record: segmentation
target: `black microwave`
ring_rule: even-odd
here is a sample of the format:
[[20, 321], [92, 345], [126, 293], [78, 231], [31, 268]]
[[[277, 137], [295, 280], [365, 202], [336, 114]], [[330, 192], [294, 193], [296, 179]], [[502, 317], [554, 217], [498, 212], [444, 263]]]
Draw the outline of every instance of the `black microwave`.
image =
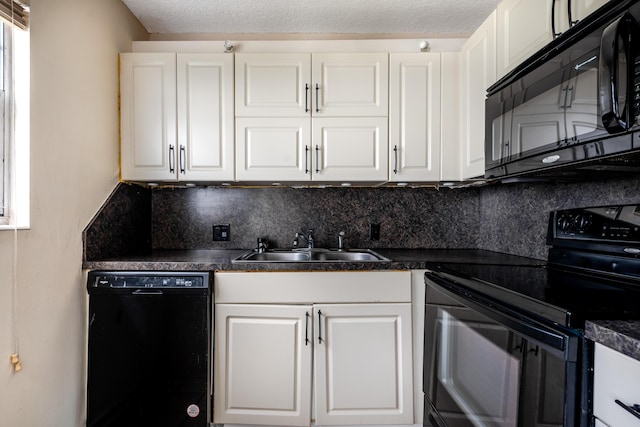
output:
[[611, 2], [567, 31], [515, 70], [488, 89], [485, 114], [485, 177], [491, 179], [552, 179], [567, 180], [606, 177], [640, 173], [640, 0]]

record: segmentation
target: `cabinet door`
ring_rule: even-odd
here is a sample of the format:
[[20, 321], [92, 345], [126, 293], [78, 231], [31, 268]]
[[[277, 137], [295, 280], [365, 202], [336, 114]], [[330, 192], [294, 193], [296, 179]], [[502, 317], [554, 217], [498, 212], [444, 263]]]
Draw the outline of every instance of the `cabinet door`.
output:
[[311, 130], [311, 122], [309, 118], [279, 118], [236, 118], [236, 179], [242, 181], [309, 181], [311, 176], [311, 148], [310, 144]]
[[311, 55], [303, 53], [285, 54], [245, 54], [237, 53], [235, 57], [236, 116], [247, 117], [309, 117], [311, 101]]
[[411, 320], [411, 303], [401, 304], [372, 304], [314, 305], [314, 314], [316, 318], [315, 351], [315, 405], [317, 425], [382, 424], [413, 424]]
[[177, 181], [176, 162], [177, 158], [176, 133], [176, 55], [172, 53], [122, 53], [120, 57], [121, 141], [121, 179], [126, 180], [134, 180], [148, 181], [152, 180], [169, 181]]
[[213, 181], [234, 179], [234, 127], [233, 104], [233, 56], [226, 54], [189, 53], [191, 54], [177, 54], [177, 99], [178, 121], [178, 171], [180, 180]]
[[[551, 24], [551, 10], [553, 0], [504, 0], [497, 6], [497, 53], [498, 57], [497, 66], [498, 78], [502, 77], [553, 39]], [[555, 0], [564, 2], [566, 0]], [[567, 7], [562, 5], [557, 7]]]
[[594, 416], [608, 426], [637, 426], [640, 421], [632, 414], [616, 403], [616, 399], [629, 406], [640, 403], [640, 361], [639, 361], [596, 342], [594, 360], [594, 397], [593, 410]]
[[389, 180], [393, 182], [404, 181], [440, 181], [441, 131], [441, 57], [439, 53], [403, 53], [405, 54], [390, 54], [390, 65], [389, 158]]
[[485, 110], [486, 90], [496, 81], [496, 14], [494, 11], [489, 17], [468, 40], [463, 46], [461, 53], [461, 82], [460, 86], [461, 96], [461, 113], [460, 117], [461, 129], [461, 176], [463, 180], [484, 175], [485, 167], [484, 153], [485, 149]]
[[371, 116], [388, 116], [388, 53], [345, 53], [325, 54], [313, 54], [312, 63], [313, 96], [312, 115], [317, 116], [335, 117], [344, 116], [354, 117]]
[[588, 16], [609, 1], [607, 0], [550, 0], [555, 2], [555, 8], [554, 21], [556, 34], [560, 34], [566, 31], [578, 22]]
[[311, 340], [311, 306], [282, 306], [227, 304], [216, 304], [215, 311], [214, 416], [214, 423], [265, 424], [288, 426], [308, 426], [310, 422], [312, 343], [306, 341], [307, 336]]
[[388, 176], [387, 171], [387, 153], [388, 139], [387, 118], [367, 117], [356, 117], [354, 118], [314, 118], [312, 122], [313, 132], [312, 160], [313, 168], [311, 173], [313, 181], [386, 181]]

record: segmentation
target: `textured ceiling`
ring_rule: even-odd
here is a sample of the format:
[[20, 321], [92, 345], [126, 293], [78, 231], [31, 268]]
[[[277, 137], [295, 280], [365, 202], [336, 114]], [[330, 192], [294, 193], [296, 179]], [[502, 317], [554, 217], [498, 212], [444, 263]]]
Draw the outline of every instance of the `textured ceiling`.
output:
[[448, 36], [469, 34], [477, 28], [496, 6], [499, 0], [122, 0], [150, 33], [156, 34], [205, 33], [219, 34], [232, 33], [258, 33], [389, 34], [424, 34]]

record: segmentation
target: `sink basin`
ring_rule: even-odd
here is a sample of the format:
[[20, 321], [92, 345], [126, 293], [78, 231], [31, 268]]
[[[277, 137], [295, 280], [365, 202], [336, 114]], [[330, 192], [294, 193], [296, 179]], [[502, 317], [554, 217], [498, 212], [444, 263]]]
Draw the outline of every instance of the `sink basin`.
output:
[[389, 262], [389, 259], [373, 251], [366, 249], [350, 249], [346, 250], [328, 249], [305, 249], [285, 250], [274, 249], [261, 252], [251, 250], [232, 260], [233, 263], [257, 262], [277, 263], [296, 262]]

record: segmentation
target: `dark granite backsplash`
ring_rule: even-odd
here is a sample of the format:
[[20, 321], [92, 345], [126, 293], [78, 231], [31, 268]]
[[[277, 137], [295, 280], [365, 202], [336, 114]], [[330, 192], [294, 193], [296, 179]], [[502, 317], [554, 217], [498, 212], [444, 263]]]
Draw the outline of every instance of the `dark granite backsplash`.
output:
[[84, 257], [86, 261], [102, 260], [120, 256], [139, 253], [150, 252], [151, 248], [151, 190], [135, 185], [119, 184], [83, 232]]
[[[146, 188], [120, 184], [85, 231], [85, 254], [88, 261], [153, 249], [182, 249], [255, 248], [257, 237], [266, 237], [273, 247], [289, 247], [297, 231], [315, 230], [316, 245], [320, 247], [336, 247], [338, 231], [345, 230], [347, 247], [394, 248], [477, 248], [542, 259], [547, 258], [546, 231], [549, 212], [556, 209], [640, 202], [640, 177], [623, 179], [577, 183], [522, 183], [460, 189], [394, 188], [337, 188], [315, 189], [275, 188]], [[231, 224], [231, 240], [227, 242], [213, 242], [212, 225]], [[380, 240], [369, 241], [369, 223], [378, 223], [381, 227]]]
[[574, 183], [521, 183], [489, 186], [481, 189], [480, 205], [481, 217], [481, 229], [479, 239], [479, 248], [542, 259], [547, 259], [546, 235], [550, 211], [570, 208], [640, 203], [640, 176], [630, 178]]
[[[266, 188], [192, 188], [176, 190], [159, 188], [152, 192], [153, 232], [153, 249], [255, 248], [257, 237], [266, 237], [272, 247], [290, 247], [296, 233], [313, 229], [317, 247], [336, 247], [338, 231], [344, 230], [346, 247], [359, 248], [472, 248], [477, 246], [479, 234], [479, 201], [477, 189], [441, 190], [381, 188], [328, 188], [324, 189]], [[229, 223], [231, 227], [231, 240], [227, 242], [212, 242], [212, 225]], [[380, 240], [369, 241], [369, 223], [380, 223]]]

